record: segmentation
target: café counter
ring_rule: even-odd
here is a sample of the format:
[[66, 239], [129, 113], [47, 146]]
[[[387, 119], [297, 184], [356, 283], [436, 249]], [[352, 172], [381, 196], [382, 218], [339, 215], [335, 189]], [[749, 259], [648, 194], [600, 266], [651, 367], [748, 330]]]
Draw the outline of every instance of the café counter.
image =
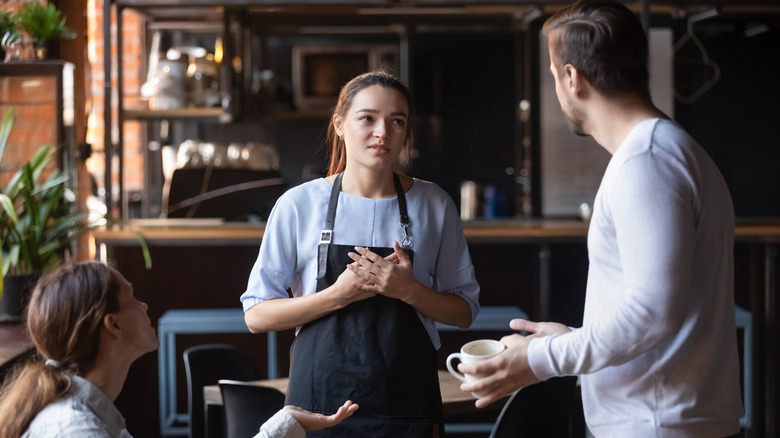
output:
[[[249, 223], [225, 222], [215, 219], [154, 219], [130, 221], [129, 226], [117, 226], [98, 230], [93, 233], [97, 243], [128, 245], [138, 245], [137, 232], [141, 233], [150, 244], [159, 245], [240, 245], [259, 246], [264, 232], [264, 223]], [[583, 240], [586, 235], [587, 227], [583, 222], [574, 220], [497, 220], [493, 221], [464, 221], [464, 233], [469, 243], [491, 242], [498, 243], [536, 243]], [[777, 232], [780, 236], [780, 221]]]
[[[143, 219], [131, 220], [127, 226], [115, 226], [94, 231], [94, 237], [98, 243], [115, 244], [138, 244], [136, 232], [140, 232], [148, 242], [157, 245], [219, 245], [226, 244], [259, 246], [264, 232], [264, 223], [223, 222], [217, 219]], [[469, 243], [544, 243], [583, 240], [587, 233], [587, 226], [584, 222], [576, 220], [531, 220], [476, 220], [463, 222], [464, 233]], [[739, 220], [734, 228], [737, 242], [780, 243], [780, 219], [776, 220]]]

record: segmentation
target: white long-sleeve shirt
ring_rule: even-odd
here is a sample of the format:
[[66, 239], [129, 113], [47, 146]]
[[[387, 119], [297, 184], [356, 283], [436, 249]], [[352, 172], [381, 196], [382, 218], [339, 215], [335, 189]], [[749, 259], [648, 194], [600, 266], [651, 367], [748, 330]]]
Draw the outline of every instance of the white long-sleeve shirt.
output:
[[281, 409], [262, 425], [258, 433], [254, 438], [305, 438], [305, 431], [298, 421], [289, 413], [283, 409]]
[[541, 379], [566, 375], [582, 375], [583, 401], [588, 428], [598, 437], [716, 437], [738, 433], [742, 407], [740, 399], [733, 288], [733, 246], [734, 216], [731, 198], [722, 176], [708, 155], [674, 122], [652, 118], [636, 125], [610, 160], [598, 192], [588, 234], [589, 267], [583, 327], [567, 334], [532, 340], [527, 354], [534, 374]]

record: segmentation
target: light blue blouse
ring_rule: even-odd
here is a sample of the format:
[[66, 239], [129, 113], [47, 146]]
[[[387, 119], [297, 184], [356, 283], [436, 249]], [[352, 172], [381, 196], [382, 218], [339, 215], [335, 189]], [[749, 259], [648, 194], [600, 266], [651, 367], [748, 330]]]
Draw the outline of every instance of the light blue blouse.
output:
[[85, 379], [78, 376], [71, 376], [72, 385], [69, 394], [45, 407], [34, 419], [22, 438], [45, 438], [62, 437], [85, 438], [133, 438], [125, 428], [125, 420], [112, 402], [101, 390]]
[[[258, 258], [250, 274], [247, 290], [240, 298], [245, 311], [264, 300], [287, 297], [288, 286], [295, 297], [316, 293], [317, 268], [316, 255], [332, 185], [321, 177], [293, 188], [279, 198], [268, 219]], [[479, 310], [479, 290], [459, 216], [452, 200], [447, 193], [434, 183], [416, 179], [406, 195], [407, 208], [411, 222], [410, 233], [414, 255], [413, 269], [415, 278], [422, 284], [442, 293], [462, 296], [472, 307], [472, 322]], [[392, 247], [394, 241], [402, 242], [404, 235], [400, 224], [397, 198], [373, 199], [351, 195], [341, 192], [339, 198], [332, 239], [334, 244], [374, 247]], [[439, 349], [440, 343], [434, 321], [418, 312], [435, 348]]]

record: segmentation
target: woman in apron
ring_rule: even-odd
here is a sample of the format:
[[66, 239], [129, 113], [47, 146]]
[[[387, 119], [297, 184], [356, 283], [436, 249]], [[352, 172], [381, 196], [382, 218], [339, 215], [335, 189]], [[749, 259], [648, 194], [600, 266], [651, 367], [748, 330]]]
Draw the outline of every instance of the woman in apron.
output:
[[437, 185], [396, 173], [411, 156], [413, 108], [410, 90], [394, 76], [383, 72], [370, 72], [352, 79], [341, 91], [328, 131], [332, 147], [328, 177], [307, 182], [288, 191], [278, 200], [268, 220], [259, 256], [251, 273], [247, 290], [241, 297], [247, 325], [253, 333], [298, 328], [291, 350], [291, 364], [287, 403], [324, 415], [334, 414], [345, 399], [360, 403], [360, 410], [337, 427], [306, 435], [321, 437], [434, 437], [443, 435], [441, 398], [437, 374], [437, 350], [440, 345], [435, 322], [468, 328], [479, 309], [479, 291], [457, 211], [451, 198]]

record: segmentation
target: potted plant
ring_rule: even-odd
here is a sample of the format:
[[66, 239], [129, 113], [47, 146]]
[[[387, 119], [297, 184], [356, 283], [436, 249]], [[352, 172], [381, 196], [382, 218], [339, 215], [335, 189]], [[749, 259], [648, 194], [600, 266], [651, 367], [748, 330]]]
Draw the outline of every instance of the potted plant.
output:
[[37, 59], [41, 60], [46, 58], [48, 50], [50, 44], [61, 38], [74, 38], [75, 34], [66, 24], [66, 20], [55, 6], [50, 3], [43, 5], [37, 0], [32, 0], [22, 5], [18, 13], [18, 17], [22, 28], [26, 31], [33, 40]]
[[5, 60], [6, 48], [12, 43], [16, 43], [20, 38], [18, 27], [19, 21], [18, 16], [11, 11], [0, 11], [0, 61]]
[[[40, 182], [42, 172], [57, 151], [44, 144], [15, 174], [0, 195], [0, 240], [3, 254], [2, 272], [4, 287], [4, 300], [5, 314], [11, 318], [21, 316], [22, 303], [28, 287], [37, 276], [57, 266], [61, 258], [71, 247], [73, 241], [88, 230], [84, 214], [75, 211], [73, 200], [66, 196], [66, 175], [56, 169], [45, 181]], [[0, 126], [0, 160], [4, 151], [13, 120], [13, 112], [8, 110]]]
[[[87, 221], [87, 213], [77, 211], [73, 194], [66, 186], [68, 176], [59, 170], [53, 171], [45, 180], [41, 181], [44, 168], [56, 154], [56, 150], [44, 144], [15, 174], [0, 194], [0, 245], [2, 249], [2, 289], [5, 319], [20, 319], [27, 296], [28, 288], [38, 276], [56, 267], [72, 250], [75, 241], [93, 227]], [[3, 154], [13, 121], [13, 110], [9, 109], [4, 116], [0, 125], [0, 161]], [[148, 249], [140, 234], [136, 234], [141, 244], [148, 269], [150, 265]]]

